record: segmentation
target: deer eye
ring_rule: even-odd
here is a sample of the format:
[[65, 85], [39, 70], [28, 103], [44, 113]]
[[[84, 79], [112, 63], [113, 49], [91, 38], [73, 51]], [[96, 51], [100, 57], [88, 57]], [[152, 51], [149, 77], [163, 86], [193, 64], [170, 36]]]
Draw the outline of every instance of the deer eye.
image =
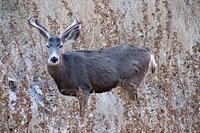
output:
[[50, 46], [48, 45], [45, 46], [48, 48], [50, 48]]
[[59, 48], [62, 48], [63, 46], [64, 45], [60, 45]]

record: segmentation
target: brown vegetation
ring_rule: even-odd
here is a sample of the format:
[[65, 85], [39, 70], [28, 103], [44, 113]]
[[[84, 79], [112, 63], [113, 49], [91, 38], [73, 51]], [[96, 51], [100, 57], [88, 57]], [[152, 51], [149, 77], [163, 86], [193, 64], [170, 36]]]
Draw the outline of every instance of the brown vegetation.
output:
[[[196, 0], [153, 0], [149, 1], [145, 0], [86, 0], [80, 1], [76, 0], [48, 1], [36, 0], [32, 1], [26, 0], [0, 0], [0, 8], [0, 89], [0, 132], [103, 132], [174, 132], [198, 132], [200, 123], [199, 113], [200, 75], [200, 34], [200, 3]], [[28, 25], [27, 18], [31, 13], [40, 18], [44, 24], [49, 26], [50, 32], [56, 33], [65, 29], [71, 22], [71, 16], [74, 15], [78, 16], [82, 26], [81, 33], [81, 37], [71, 46], [65, 46], [65, 50], [88, 49], [95, 49], [105, 47], [109, 47], [123, 43], [130, 43], [138, 45], [143, 45], [152, 49], [152, 53], [155, 55], [158, 66], [156, 74], [148, 76], [146, 83], [138, 92], [140, 103], [139, 107], [129, 103], [119, 89], [116, 89], [111, 92], [102, 94], [94, 94], [90, 97], [85, 125], [79, 126], [79, 108], [77, 100], [74, 98], [62, 96], [58, 91], [54, 82], [47, 72], [46, 67], [46, 51], [43, 38], [39, 35], [37, 31]]]

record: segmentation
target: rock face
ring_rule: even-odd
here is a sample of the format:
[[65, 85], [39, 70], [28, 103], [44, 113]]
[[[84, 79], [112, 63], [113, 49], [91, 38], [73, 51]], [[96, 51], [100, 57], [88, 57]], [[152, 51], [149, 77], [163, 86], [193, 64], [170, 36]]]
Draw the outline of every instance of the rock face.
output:
[[[161, 0], [142, 1], [140, 0], [116, 0], [112, 1], [106, 0], [102, 1], [94, 0], [65, 0], [57, 1], [51, 0], [47, 1], [37, 0], [31, 2], [28, 0], [0, 0], [0, 8], [0, 89], [0, 132], [64, 132], [107, 132], [111, 133], [122, 132], [197, 132], [200, 118], [199, 109], [200, 49], [200, 38], [199, 34], [200, 26], [200, 4], [198, 1], [174, 0], [169, 1]], [[90, 97], [90, 101], [87, 112], [87, 116], [83, 125], [79, 123], [78, 103], [76, 98], [62, 96], [58, 91], [53, 80], [49, 75], [46, 68], [47, 57], [46, 53], [45, 40], [39, 35], [38, 31], [30, 27], [27, 22], [27, 18], [31, 14], [39, 18], [49, 31], [56, 34], [63, 31], [72, 21], [72, 16], [78, 17], [81, 23], [81, 36], [77, 41], [72, 44], [65, 44], [65, 50], [88, 49], [94, 49], [114, 46], [123, 43], [130, 43], [151, 48], [152, 52], [155, 56], [158, 66], [156, 74], [148, 76], [145, 84], [138, 90], [139, 106], [134, 103], [127, 100], [126, 95], [118, 87], [111, 92], [100, 94], [94, 94]]]

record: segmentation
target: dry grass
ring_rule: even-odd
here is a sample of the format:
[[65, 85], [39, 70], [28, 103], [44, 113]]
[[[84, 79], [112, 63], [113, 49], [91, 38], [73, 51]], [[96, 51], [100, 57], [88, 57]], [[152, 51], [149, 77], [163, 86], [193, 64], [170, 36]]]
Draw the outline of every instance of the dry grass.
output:
[[[200, 2], [196, 1], [178, 0], [169, 1], [161, 0], [153, 0], [149, 1], [145, 0], [128, 0], [124, 1], [118, 0], [105, 0], [101, 1], [95, 0], [79, 1], [73, 0], [51, 1], [34, 0], [34, 2], [27, 0], [1, 0], [0, 5], [0, 65], [0, 131], [3, 132], [96, 132], [118, 132], [122, 133], [135, 132], [189, 132], [194, 133], [199, 131], [200, 117], [199, 111], [200, 77], [200, 38], [199, 34], [200, 30]], [[65, 46], [65, 50], [76, 49], [95, 49], [103, 47], [109, 47], [123, 43], [130, 43], [138, 45], [143, 45], [152, 49], [152, 53], [155, 55], [158, 66], [156, 74], [148, 76], [146, 83], [138, 92], [141, 105], [136, 107], [134, 103], [129, 103], [119, 89], [115, 89], [111, 92], [102, 94], [95, 94], [90, 97], [87, 114], [84, 125], [80, 127], [79, 118], [79, 111], [77, 99], [63, 96], [58, 92], [54, 82], [47, 72], [46, 67], [46, 51], [43, 39], [36, 30], [29, 27], [27, 20], [29, 13], [34, 13], [34, 15], [39, 17], [52, 33], [57, 33], [64, 30], [71, 22], [71, 17], [73, 14], [78, 15], [82, 25], [81, 36], [73, 45]]]

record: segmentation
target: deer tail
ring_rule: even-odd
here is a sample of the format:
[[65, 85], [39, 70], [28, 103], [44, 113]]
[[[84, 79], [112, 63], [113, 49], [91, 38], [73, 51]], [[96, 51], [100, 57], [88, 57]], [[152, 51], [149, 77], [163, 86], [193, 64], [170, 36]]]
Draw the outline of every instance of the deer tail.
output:
[[151, 53], [150, 55], [150, 68], [152, 73], [154, 73], [156, 69], [157, 65], [154, 57]]

